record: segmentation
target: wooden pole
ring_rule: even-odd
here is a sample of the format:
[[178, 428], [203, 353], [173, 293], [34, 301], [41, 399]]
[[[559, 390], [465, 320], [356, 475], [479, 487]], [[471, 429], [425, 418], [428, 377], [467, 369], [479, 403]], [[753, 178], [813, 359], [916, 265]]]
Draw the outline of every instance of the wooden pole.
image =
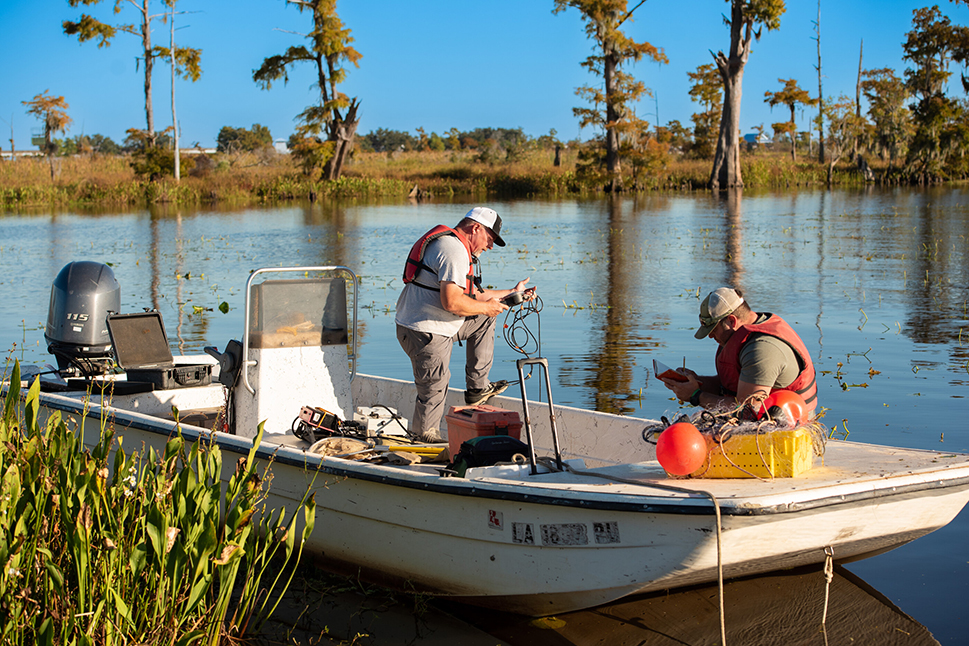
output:
[[175, 44], [174, 33], [175, 30], [174, 25], [175, 5], [178, 0], [172, 0], [170, 15], [170, 45], [171, 67], [171, 99], [173, 126], [174, 154], [174, 176], [176, 183], [180, 183], [180, 161], [179, 138], [178, 124], [176, 112], [175, 90], [176, 72]]

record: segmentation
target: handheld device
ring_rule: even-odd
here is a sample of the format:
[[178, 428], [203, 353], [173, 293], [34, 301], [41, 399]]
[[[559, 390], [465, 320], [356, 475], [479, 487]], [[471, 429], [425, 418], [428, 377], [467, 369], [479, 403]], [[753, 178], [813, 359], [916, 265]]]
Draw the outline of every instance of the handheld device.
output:
[[500, 302], [510, 307], [522, 303], [524, 300], [524, 293], [522, 292], [516, 291], [511, 293], [500, 299]]

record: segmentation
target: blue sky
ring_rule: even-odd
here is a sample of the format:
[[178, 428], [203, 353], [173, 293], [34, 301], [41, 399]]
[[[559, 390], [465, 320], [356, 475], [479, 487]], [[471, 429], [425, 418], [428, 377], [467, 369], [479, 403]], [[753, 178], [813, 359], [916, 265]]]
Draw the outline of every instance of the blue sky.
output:
[[[359, 134], [382, 128], [414, 132], [417, 127], [441, 133], [453, 127], [468, 130], [479, 127], [520, 128], [537, 137], [554, 128], [561, 139], [589, 138], [594, 132], [580, 129], [571, 109], [582, 104], [574, 89], [595, 81], [579, 64], [592, 51], [576, 9], [552, 15], [552, 0], [492, 0], [485, 2], [430, 0], [342, 0], [337, 8], [363, 56], [359, 69], [352, 68], [342, 90], [361, 101]], [[73, 10], [66, 0], [3, 0], [0, 10], [0, 146], [8, 151], [11, 125], [18, 150], [29, 149], [30, 132], [41, 125], [20, 104], [46, 89], [67, 99], [73, 123], [69, 135], [102, 133], [120, 143], [129, 127], [144, 128], [142, 73], [136, 69], [137, 38], [121, 33], [107, 49], [63, 35], [61, 23], [87, 12], [109, 21], [112, 1]], [[190, 13], [177, 17], [176, 42], [202, 49], [203, 74], [199, 82], [176, 81], [176, 100], [183, 145], [213, 146], [221, 126], [248, 127], [257, 122], [270, 128], [274, 138], [287, 138], [295, 128], [293, 118], [315, 99], [310, 67], [292, 73], [289, 84], [261, 91], [250, 78], [263, 59], [302, 41], [290, 32], [306, 33], [310, 18], [280, 0], [179, 0], [178, 9]], [[712, 60], [710, 52], [729, 47], [729, 32], [722, 19], [730, 6], [722, 0], [649, 0], [636, 11], [626, 33], [663, 49], [669, 58], [669, 65], [640, 62], [632, 72], [656, 93], [637, 107], [638, 113], [652, 123], [678, 119], [686, 126], [699, 107], [690, 101], [687, 72]], [[904, 69], [901, 44], [911, 27], [912, 10], [928, 4], [895, 0], [821, 0], [821, 38], [825, 96], [854, 95], [860, 44], [864, 39], [864, 67]], [[769, 110], [763, 92], [780, 88], [777, 78], [793, 78], [816, 96], [816, 0], [790, 0], [779, 30], [762, 33], [745, 69], [741, 130], [786, 119], [782, 109]], [[156, 129], [171, 125], [169, 66], [156, 64], [154, 83]], [[969, 8], [942, 1], [939, 8], [957, 24], [969, 24]], [[159, 22], [153, 37], [156, 44], [168, 43], [168, 28]], [[124, 0], [121, 20], [132, 23], [136, 16]], [[799, 126], [806, 129], [810, 113], [798, 116]]]

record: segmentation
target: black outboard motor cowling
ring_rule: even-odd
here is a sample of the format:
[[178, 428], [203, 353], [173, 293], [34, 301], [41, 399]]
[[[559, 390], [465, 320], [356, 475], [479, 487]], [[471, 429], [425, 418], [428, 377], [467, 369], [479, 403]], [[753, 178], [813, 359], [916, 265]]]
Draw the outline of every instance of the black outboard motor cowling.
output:
[[45, 334], [49, 352], [56, 357], [59, 370], [86, 376], [91, 376], [105, 373], [114, 365], [111, 341], [106, 322], [107, 314], [120, 312], [120, 285], [109, 266], [88, 260], [68, 263], [59, 273], [52, 284], [50, 304]]

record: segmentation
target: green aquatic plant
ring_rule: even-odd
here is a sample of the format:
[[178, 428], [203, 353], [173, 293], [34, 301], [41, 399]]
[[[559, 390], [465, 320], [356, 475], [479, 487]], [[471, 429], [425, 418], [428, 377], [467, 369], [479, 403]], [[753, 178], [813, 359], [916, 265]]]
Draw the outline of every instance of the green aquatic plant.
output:
[[109, 422], [102, 422], [97, 446], [85, 451], [83, 421], [64, 422], [59, 412], [42, 409], [38, 379], [21, 398], [19, 361], [14, 363], [0, 423], [0, 578], [0, 641], [4, 644], [75, 644], [84, 646], [143, 643], [180, 645], [220, 643], [223, 638], [238, 639], [259, 629], [286, 590], [315, 521], [315, 502], [309, 493], [302, 501], [302, 514], [286, 521], [286, 510], [267, 511], [266, 502], [271, 476], [270, 466], [261, 465], [254, 459], [263, 433], [262, 426], [246, 458], [241, 458], [225, 484], [220, 447], [205, 439], [188, 446], [179, 432], [169, 439], [160, 455], [154, 448], [126, 454]]

